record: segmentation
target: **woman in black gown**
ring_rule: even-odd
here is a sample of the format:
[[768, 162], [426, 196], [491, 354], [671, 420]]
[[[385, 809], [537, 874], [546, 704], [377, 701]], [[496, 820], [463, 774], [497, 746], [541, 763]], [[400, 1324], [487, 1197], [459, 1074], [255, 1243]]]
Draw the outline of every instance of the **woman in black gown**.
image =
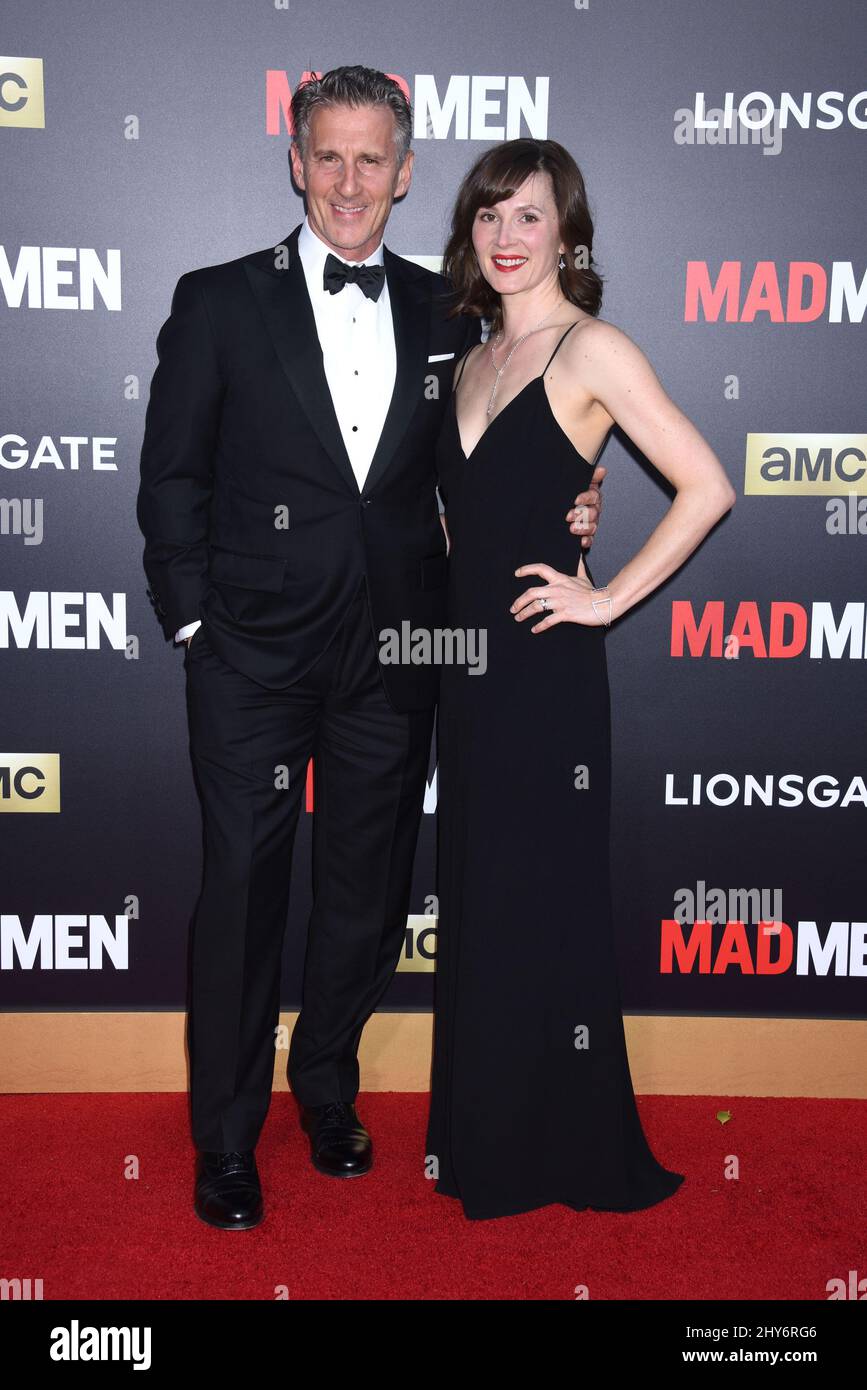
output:
[[[673, 1194], [684, 1178], [657, 1163], [641, 1129], [628, 1064], [612, 928], [609, 867], [610, 717], [605, 642], [607, 626], [676, 569], [735, 500], [733, 491], [710, 447], [664, 392], [645, 357], [626, 335], [598, 318], [602, 284], [592, 266], [592, 229], [582, 177], [570, 155], [556, 142], [527, 139], [498, 145], [477, 160], [458, 193], [444, 269], [458, 291], [458, 309], [491, 319], [491, 337], [459, 363], [439, 445], [440, 486], [449, 540], [449, 628], [485, 632], [486, 667], [443, 666], [438, 723], [438, 948], [434, 1055], [427, 1155], [437, 1192], [461, 1199], [466, 1217], [487, 1218], [524, 1212], [552, 1203], [619, 1212], [647, 1207]], [[596, 587], [565, 517], [575, 493], [589, 486], [596, 453], [616, 420], [677, 490], [674, 504], [642, 550], [604, 587]]]

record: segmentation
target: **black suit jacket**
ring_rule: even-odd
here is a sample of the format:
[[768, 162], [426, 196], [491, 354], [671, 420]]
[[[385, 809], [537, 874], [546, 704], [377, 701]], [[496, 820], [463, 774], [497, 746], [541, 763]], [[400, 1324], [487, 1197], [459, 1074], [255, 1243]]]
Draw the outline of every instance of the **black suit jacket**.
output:
[[[396, 381], [385, 423], [363, 490], [359, 491], [334, 411], [297, 244], [300, 225], [279, 246], [182, 275], [175, 289], [170, 316], [159, 332], [141, 456], [137, 517], [143, 533], [148, 592], [167, 637], [197, 618], [203, 621], [209, 643], [225, 662], [268, 688], [283, 688], [302, 677], [325, 650], [362, 578], [366, 576], [374, 631], [444, 625], [447, 556], [436, 501], [435, 446], [458, 357], [482, 336], [479, 319], [447, 316], [448, 282], [383, 248], [395, 337]], [[424, 708], [437, 700], [437, 667], [385, 664], [380, 667], [389, 700], [397, 710]]]

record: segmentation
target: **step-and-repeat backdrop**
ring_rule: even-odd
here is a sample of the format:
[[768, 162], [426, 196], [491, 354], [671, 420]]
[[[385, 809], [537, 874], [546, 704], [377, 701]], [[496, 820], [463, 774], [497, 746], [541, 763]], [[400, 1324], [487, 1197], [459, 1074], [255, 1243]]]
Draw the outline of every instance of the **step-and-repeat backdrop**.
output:
[[[201, 875], [201, 825], [187, 747], [182, 650], [164, 641], [148, 599], [134, 508], [144, 416], [158, 333], [180, 273], [277, 243], [304, 216], [287, 165], [289, 96], [309, 73], [356, 61], [396, 75], [414, 103], [416, 166], [411, 194], [393, 212], [386, 240], [392, 251], [438, 265], [453, 194], [470, 162], [491, 143], [521, 135], [558, 139], [575, 155], [587, 181], [605, 290], [601, 315], [630, 333], [720, 457], [739, 494], [735, 508], [686, 567], [608, 633], [614, 728], [614, 887], [623, 1002], [628, 1011], [867, 1017], [865, 924], [867, 425], [865, 413], [865, 12], [857, 0], [733, 0], [721, 6], [686, 0], [574, 0], [399, 3], [394, 0], [212, 0], [27, 4], [5, 5], [0, 63], [0, 332], [0, 658], [2, 662], [0, 1004], [7, 1009], [183, 1006], [188, 929]], [[604, 523], [593, 550], [594, 575], [603, 583], [638, 549], [671, 502], [667, 486], [621, 434], [607, 443]], [[435, 762], [433, 756], [404, 957], [386, 1005], [430, 1008], [436, 927], [434, 866]], [[310, 804], [299, 829], [282, 1002], [298, 1005], [309, 894]], [[598, 851], [591, 841], [549, 868], [574, 882], [576, 915]]]

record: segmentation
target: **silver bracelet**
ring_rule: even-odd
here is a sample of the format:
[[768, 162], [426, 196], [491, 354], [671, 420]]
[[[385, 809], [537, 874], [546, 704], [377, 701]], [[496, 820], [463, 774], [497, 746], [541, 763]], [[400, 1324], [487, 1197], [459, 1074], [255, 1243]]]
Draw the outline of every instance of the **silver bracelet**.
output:
[[[603, 617], [597, 609], [597, 600], [591, 599], [591, 602], [595, 616], [607, 627], [610, 627], [612, 619], [612, 598], [609, 596], [604, 599], [598, 600], [601, 605], [607, 604], [607, 617]], [[608, 593], [608, 586], [605, 585], [601, 586], [596, 586], [591, 589], [591, 593]]]

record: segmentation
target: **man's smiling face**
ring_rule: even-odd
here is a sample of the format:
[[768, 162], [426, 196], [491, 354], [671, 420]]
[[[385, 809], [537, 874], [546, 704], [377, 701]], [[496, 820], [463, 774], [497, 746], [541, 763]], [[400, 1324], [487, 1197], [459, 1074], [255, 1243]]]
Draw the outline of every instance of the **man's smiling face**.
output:
[[395, 117], [387, 105], [353, 107], [336, 105], [317, 107], [312, 111], [303, 163], [294, 143], [290, 151], [295, 181], [306, 194], [309, 222], [321, 239], [346, 260], [362, 261], [379, 246], [394, 199], [406, 193], [412, 178], [413, 151], [409, 151], [402, 165], [398, 167], [395, 143]]

